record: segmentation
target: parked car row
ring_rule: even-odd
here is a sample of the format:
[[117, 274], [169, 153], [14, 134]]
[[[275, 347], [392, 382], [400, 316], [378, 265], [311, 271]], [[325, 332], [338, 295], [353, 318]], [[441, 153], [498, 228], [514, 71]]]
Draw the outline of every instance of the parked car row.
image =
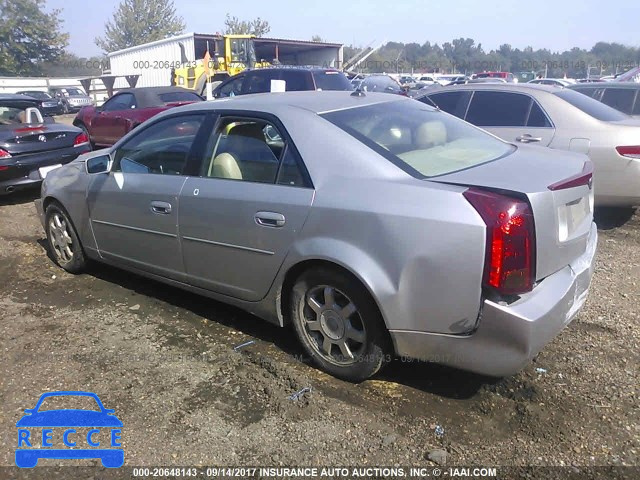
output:
[[631, 206], [640, 204], [640, 122], [610, 107], [576, 91], [543, 85], [475, 84], [446, 87], [428, 93], [417, 99], [428, 104], [436, 104], [443, 110], [508, 141], [518, 144], [530, 144], [587, 154], [595, 165], [594, 188], [596, 205]]
[[[592, 162], [582, 153], [533, 147], [524, 142], [508, 143], [438, 108], [402, 96], [363, 91], [292, 92], [283, 94], [246, 95], [170, 108], [152, 117], [106, 149], [89, 153], [47, 175], [36, 203], [56, 264], [73, 273], [82, 272], [89, 260], [103, 262], [241, 307], [276, 325], [292, 327], [303, 348], [318, 367], [341, 378], [358, 382], [376, 373], [394, 355], [427, 360], [494, 376], [510, 375], [521, 368], [576, 316], [586, 299], [593, 271], [597, 234], [593, 219]], [[547, 129], [544, 111], [531, 113], [534, 97], [530, 94], [524, 121]], [[453, 88], [472, 98], [471, 85]], [[484, 103], [490, 116], [499, 99]]]

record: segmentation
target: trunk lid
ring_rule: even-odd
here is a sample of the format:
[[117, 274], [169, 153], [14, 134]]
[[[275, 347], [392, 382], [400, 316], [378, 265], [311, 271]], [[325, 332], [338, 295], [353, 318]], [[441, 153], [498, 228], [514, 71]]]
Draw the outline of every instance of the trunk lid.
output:
[[64, 125], [52, 124], [33, 125], [23, 124], [4, 126], [0, 131], [2, 138], [0, 147], [13, 155], [17, 155], [36, 152], [54, 150], [73, 146], [76, 136], [82, 132], [78, 129]]
[[593, 191], [590, 176], [591, 163], [586, 155], [531, 146], [520, 146], [514, 153], [500, 159], [456, 172], [428, 179], [436, 182], [483, 188], [508, 195], [515, 195], [527, 199], [534, 214], [536, 247], [536, 281], [541, 280], [563, 268], [582, 255], [586, 250], [593, 218]]

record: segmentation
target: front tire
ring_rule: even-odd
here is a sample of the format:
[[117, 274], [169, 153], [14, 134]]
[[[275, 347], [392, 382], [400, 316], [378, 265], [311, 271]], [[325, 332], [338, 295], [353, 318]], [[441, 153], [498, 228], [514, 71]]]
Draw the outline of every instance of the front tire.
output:
[[75, 274], [80, 273], [86, 269], [87, 261], [80, 241], [73, 225], [66, 212], [57, 204], [53, 203], [47, 207], [45, 215], [45, 226], [48, 244], [51, 253], [56, 263], [67, 272]]
[[376, 305], [366, 289], [354, 278], [338, 270], [322, 267], [306, 271], [298, 278], [292, 290], [290, 312], [295, 331], [303, 347], [318, 367], [339, 378], [353, 382], [360, 382], [374, 375], [390, 359], [388, 353], [388, 339], [385, 325]]

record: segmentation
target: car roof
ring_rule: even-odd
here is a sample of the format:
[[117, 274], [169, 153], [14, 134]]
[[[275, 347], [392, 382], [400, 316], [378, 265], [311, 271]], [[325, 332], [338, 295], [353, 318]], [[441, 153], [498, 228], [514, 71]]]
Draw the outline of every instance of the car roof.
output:
[[20, 94], [4, 94], [0, 93], [0, 101], [14, 101], [37, 100], [33, 98], [26, 95]]
[[360, 96], [354, 95], [354, 91], [293, 91], [278, 93], [263, 93], [238, 96], [197, 103], [179, 107], [180, 111], [201, 110], [239, 110], [273, 112], [285, 109], [299, 109], [318, 114], [332, 111], [397, 101], [412, 101], [406, 97], [384, 93], [367, 92]]
[[246, 72], [252, 72], [266, 70], [291, 70], [314, 71], [340, 71], [336, 68], [326, 67], [311, 65], [275, 65], [271, 65], [266, 67], [251, 69], [246, 70]]
[[525, 84], [515, 83], [486, 83], [471, 83], [462, 85], [448, 86], [437, 90], [437, 92], [455, 91], [464, 90], [494, 90], [520, 92], [540, 92], [555, 93], [561, 90], [556, 86], [550, 85], [523, 83]]
[[178, 92], [183, 93], [192, 93], [197, 96], [196, 91], [186, 89], [181, 87], [169, 86], [163, 87], [147, 87], [127, 88], [118, 90], [114, 96], [124, 93], [129, 93], [134, 95], [136, 99], [139, 108], [144, 108], [156, 106], [162, 106], [165, 102], [160, 99], [158, 95], [169, 93], [174, 93]]
[[573, 84], [566, 88], [584, 89], [607, 88], [615, 88], [636, 89], [640, 89], [640, 83], [632, 82], [597, 82], [593, 83], [585, 83]]

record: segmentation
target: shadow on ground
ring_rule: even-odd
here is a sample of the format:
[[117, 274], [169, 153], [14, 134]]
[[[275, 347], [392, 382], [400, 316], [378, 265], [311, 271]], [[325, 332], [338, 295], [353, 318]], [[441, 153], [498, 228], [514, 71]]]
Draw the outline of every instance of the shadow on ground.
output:
[[629, 221], [633, 216], [636, 208], [597, 207], [594, 212], [594, 220], [598, 228], [602, 230], [610, 230], [621, 227]]

